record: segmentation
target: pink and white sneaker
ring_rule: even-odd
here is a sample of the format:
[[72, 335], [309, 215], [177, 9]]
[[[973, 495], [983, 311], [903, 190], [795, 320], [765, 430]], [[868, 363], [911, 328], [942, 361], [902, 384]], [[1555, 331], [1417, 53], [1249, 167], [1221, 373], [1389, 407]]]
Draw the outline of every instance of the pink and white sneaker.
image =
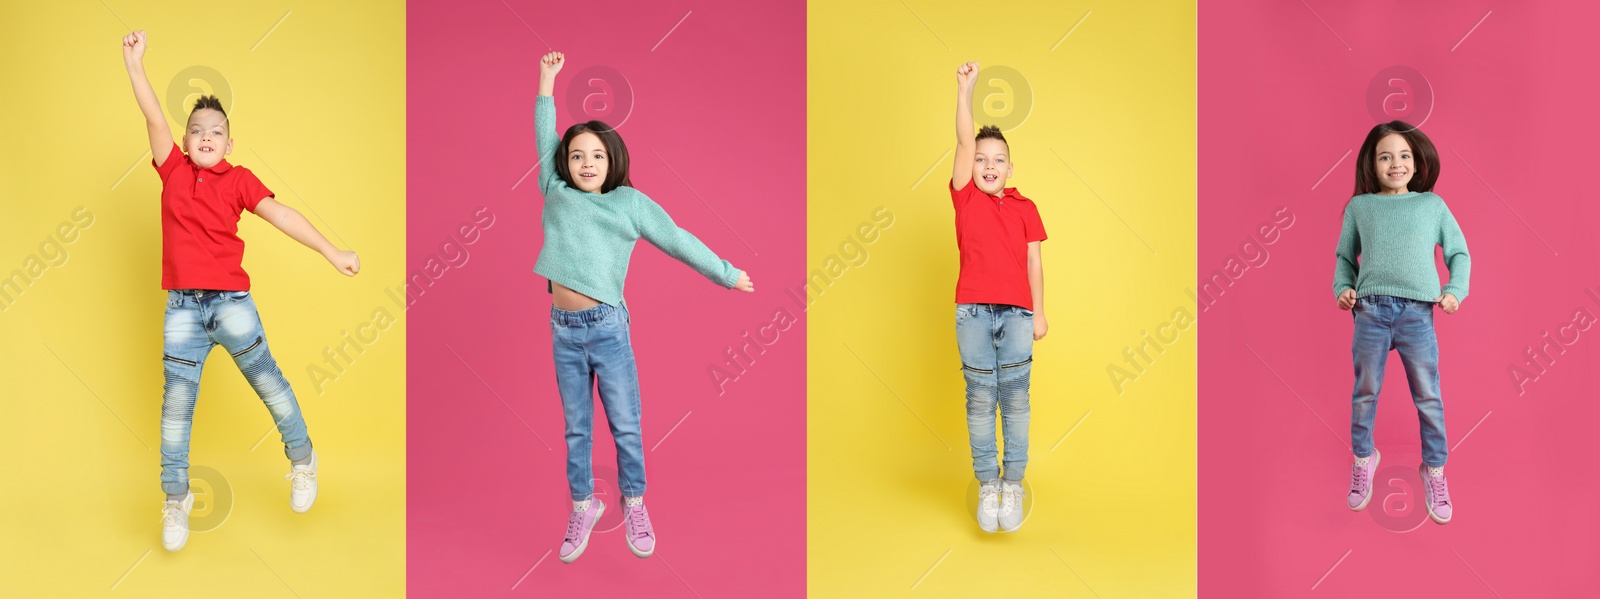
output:
[[626, 532], [625, 536], [629, 547], [633, 554], [640, 558], [647, 558], [652, 555], [656, 544], [656, 537], [646, 509], [641, 496], [636, 498], [625, 498], [625, 512], [624, 519]]
[[563, 542], [560, 548], [558, 557], [564, 563], [572, 563], [585, 551], [590, 536], [604, 509], [604, 504], [597, 498], [591, 498], [589, 506], [582, 511], [572, 511], [569, 515], [569, 520]]
[[1380, 455], [1376, 449], [1365, 467], [1352, 463], [1351, 485], [1348, 497], [1348, 505], [1351, 510], [1360, 511], [1366, 507], [1371, 499], [1372, 481], [1378, 467]]
[[1438, 524], [1446, 524], [1452, 519], [1453, 505], [1449, 495], [1446, 480], [1442, 473], [1438, 476], [1431, 475], [1428, 468], [1425, 464], [1418, 467], [1423, 482], [1425, 501], [1430, 518]]

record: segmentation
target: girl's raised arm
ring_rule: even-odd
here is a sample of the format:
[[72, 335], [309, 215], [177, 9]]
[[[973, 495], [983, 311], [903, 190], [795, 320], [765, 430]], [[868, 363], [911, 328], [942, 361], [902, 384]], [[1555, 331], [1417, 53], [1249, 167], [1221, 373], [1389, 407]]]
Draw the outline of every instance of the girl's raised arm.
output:
[[539, 158], [538, 175], [538, 182], [541, 192], [547, 190], [556, 177], [554, 153], [559, 141], [556, 135], [555, 116], [555, 106], [553, 97], [554, 79], [564, 64], [564, 55], [559, 52], [551, 52], [540, 58], [540, 77], [535, 109], [536, 143]]

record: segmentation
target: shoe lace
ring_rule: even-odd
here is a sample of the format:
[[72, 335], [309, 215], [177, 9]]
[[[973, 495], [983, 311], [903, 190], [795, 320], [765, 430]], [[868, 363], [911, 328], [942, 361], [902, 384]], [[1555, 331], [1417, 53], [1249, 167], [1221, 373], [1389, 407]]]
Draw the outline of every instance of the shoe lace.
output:
[[1002, 492], [1003, 497], [1002, 508], [1020, 509], [1024, 493], [1020, 485], [1014, 486], [1006, 486]]
[[1352, 474], [1351, 493], [1364, 494], [1370, 485], [1369, 476], [1369, 471], [1365, 466], [1355, 465], [1352, 468]]
[[1430, 476], [1428, 483], [1430, 498], [1435, 506], [1439, 506], [1450, 505], [1450, 500], [1448, 494], [1447, 484], [1444, 476]]
[[642, 504], [630, 508], [628, 516], [634, 538], [639, 539], [649, 538], [652, 534], [648, 529], [649, 520], [644, 505]]
[[985, 510], [998, 510], [999, 489], [988, 487], [980, 487], [980, 507]]
[[309, 490], [311, 482], [315, 479], [315, 472], [307, 468], [303, 468], [295, 467], [284, 478], [291, 482], [293, 489], [301, 491]]
[[174, 501], [166, 501], [162, 509], [162, 521], [164, 525], [176, 525], [179, 515], [183, 513], [182, 502]]
[[569, 520], [564, 539], [566, 541], [576, 544], [581, 535], [583, 512], [578, 512], [574, 511], [569, 514]]

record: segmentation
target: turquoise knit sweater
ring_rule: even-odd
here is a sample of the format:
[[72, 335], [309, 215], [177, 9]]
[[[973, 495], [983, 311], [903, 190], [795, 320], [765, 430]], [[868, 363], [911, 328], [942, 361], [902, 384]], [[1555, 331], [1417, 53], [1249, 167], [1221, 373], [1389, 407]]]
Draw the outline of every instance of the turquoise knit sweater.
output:
[[544, 241], [533, 272], [608, 305], [622, 305], [624, 283], [632, 251], [638, 239], [643, 238], [670, 256], [686, 264], [715, 283], [730, 289], [737, 283], [741, 271], [720, 258], [690, 233], [678, 227], [664, 210], [646, 195], [631, 187], [621, 186], [607, 193], [584, 192], [569, 186], [556, 174], [554, 154], [560, 139], [556, 132], [554, 100], [549, 96], [537, 96], [535, 109], [536, 143], [539, 156], [538, 183], [545, 199], [542, 215]]
[[[1463, 233], [1443, 200], [1431, 192], [1408, 192], [1394, 195], [1363, 194], [1352, 198], [1346, 208], [1336, 253], [1337, 258], [1333, 287], [1336, 296], [1346, 289], [1355, 289], [1358, 297], [1385, 295], [1430, 302], [1447, 291], [1461, 301], [1467, 297], [1471, 263]], [[1450, 281], [1441, 288], [1434, 260], [1434, 246], [1442, 246]]]

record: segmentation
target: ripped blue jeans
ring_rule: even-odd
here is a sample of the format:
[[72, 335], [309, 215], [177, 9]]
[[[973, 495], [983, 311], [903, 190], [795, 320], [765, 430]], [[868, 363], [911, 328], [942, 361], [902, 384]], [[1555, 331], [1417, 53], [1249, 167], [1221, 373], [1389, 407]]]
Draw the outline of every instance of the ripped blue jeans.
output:
[[301, 412], [289, 383], [270, 354], [256, 307], [248, 291], [169, 290], [164, 321], [164, 388], [161, 424], [161, 483], [163, 491], [170, 495], [180, 495], [188, 491], [189, 447], [193, 418], [203, 366], [213, 347], [220, 345], [227, 351], [272, 415], [284, 443], [286, 456], [292, 461], [310, 457], [312, 447]]
[[1004, 454], [1004, 479], [1011, 481], [1023, 480], [1027, 463], [1030, 414], [1029, 394], [1033, 337], [1033, 312], [1017, 306], [997, 304], [958, 304], [956, 311], [957, 340], [966, 384], [966, 410], [974, 472], [979, 481], [989, 482], [1001, 477], [996, 438], [996, 410], [1000, 413], [1005, 445]]

